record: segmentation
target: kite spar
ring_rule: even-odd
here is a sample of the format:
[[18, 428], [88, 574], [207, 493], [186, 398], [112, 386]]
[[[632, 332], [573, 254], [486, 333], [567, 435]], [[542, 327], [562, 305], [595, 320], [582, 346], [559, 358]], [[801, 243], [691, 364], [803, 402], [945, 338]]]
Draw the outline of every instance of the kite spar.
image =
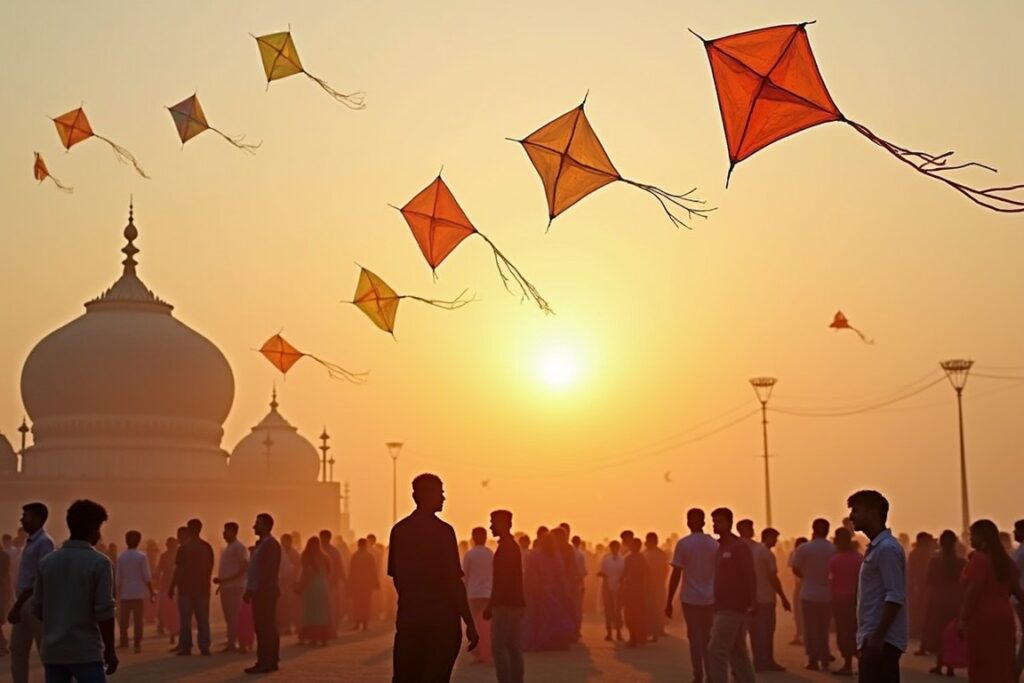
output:
[[344, 380], [354, 384], [363, 384], [367, 373], [353, 373], [336, 364], [324, 360], [313, 355], [300, 351], [286, 340], [279, 334], [275, 334], [262, 345], [259, 352], [285, 376], [292, 366], [302, 358], [307, 357], [318, 363], [325, 368], [332, 379]]
[[471, 303], [472, 299], [464, 299], [467, 290], [463, 290], [454, 300], [438, 300], [405, 294], [400, 295], [372, 271], [361, 267], [359, 278], [353, 300], [344, 302], [353, 304], [363, 312], [377, 327], [393, 336], [399, 303], [403, 299], [415, 300], [443, 310], [455, 310]]
[[244, 143], [245, 135], [231, 136], [209, 125], [196, 93], [184, 100], [167, 108], [173, 120], [180, 138], [183, 145], [197, 135], [208, 130], [212, 131], [237, 148], [252, 154], [259, 148], [262, 143], [250, 144]]
[[324, 80], [306, 71], [301, 62], [289, 29], [288, 31], [252, 37], [257, 41], [267, 81], [268, 88], [271, 81], [301, 73], [316, 83], [337, 101], [352, 109], [365, 109], [365, 96], [364, 92], [343, 93], [333, 88]]

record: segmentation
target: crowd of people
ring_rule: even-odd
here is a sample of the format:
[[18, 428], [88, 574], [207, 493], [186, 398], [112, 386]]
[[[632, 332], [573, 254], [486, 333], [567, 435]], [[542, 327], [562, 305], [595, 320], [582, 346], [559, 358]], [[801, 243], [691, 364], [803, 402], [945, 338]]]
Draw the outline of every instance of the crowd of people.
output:
[[396, 524], [385, 548], [372, 535], [358, 539], [354, 549], [326, 529], [304, 541], [297, 532], [274, 536], [274, 519], [264, 512], [252, 523], [256, 542], [247, 548], [234, 521], [224, 524], [219, 552], [203, 536], [203, 522], [192, 518], [160, 547], [134, 530], [124, 534], [125, 549], [100, 542], [106, 511], [94, 501], [78, 500], [66, 511], [67, 540], [58, 547], [47, 530], [48, 508], [41, 503], [25, 504], [18, 534], [4, 535], [0, 561], [0, 602], [11, 625], [10, 648], [0, 628], [0, 653], [9, 655], [13, 683], [27, 683], [33, 644], [39, 650], [48, 681], [101, 681], [118, 669], [120, 651], [140, 652], [147, 626], [170, 639], [172, 655], [212, 654], [210, 602], [216, 595], [227, 637], [217, 653], [257, 652], [251, 674], [277, 671], [281, 634], [295, 633], [299, 643], [323, 647], [343, 628], [366, 631], [375, 620], [395, 620], [394, 683], [448, 681], [465, 637], [475, 658], [493, 666], [498, 683], [522, 683], [525, 679], [524, 652], [569, 649], [580, 639], [586, 612], [602, 614], [606, 641], [637, 649], [660, 639], [669, 620], [682, 613], [695, 681], [750, 683], [761, 672], [784, 671], [774, 656], [778, 608], [794, 614], [797, 644], [806, 652], [806, 668], [875, 683], [899, 681], [900, 659], [916, 640], [914, 654], [936, 658], [932, 673], [949, 675], [965, 667], [971, 682], [1016, 683], [1024, 666], [1024, 641], [1017, 650], [1014, 605], [1024, 626], [1024, 519], [1010, 536], [985, 519], [975, 522], [963, 539], [947, 529], [937, 538], [922, 531], [913, 542], [888, 530], [888, 501], [876, 491], [860, 491], [849, 498], [850, 515], [833, 531], [828, 519], [814, 519], [809, 537], [781, 544], [779, 531], [767, 527], [757, 534], [752, 519], [735, 520], [727, 507], [710, 512], [712, 534], [706, 533], [707, 515], [696, 507], [686, 512], [687, 535], [661, 540], [654, 531], [639, 537], [630, 529], [592, 548], [565, 523], [514, 535], [511, 511], [493, 510], [489, 529], [476, 527], [461, 545], [452, 527], [438, 518], [446, 500], [440, 478], [423, 474], [412, 482], [416, 511]]

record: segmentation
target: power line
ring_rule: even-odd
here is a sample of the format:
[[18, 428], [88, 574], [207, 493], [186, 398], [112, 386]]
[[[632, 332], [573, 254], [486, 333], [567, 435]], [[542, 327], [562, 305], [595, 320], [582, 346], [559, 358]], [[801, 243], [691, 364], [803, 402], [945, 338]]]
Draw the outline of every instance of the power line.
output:
[[775, 407], [769, 408], [770, 411], [793, 416], [810, 417], [840, 417], [865, 413], [898, 403], [919, 394], [944, 381], [945, 377], [939, 377], [914, 390], [874, 404], [846, 410], [813, 412]]

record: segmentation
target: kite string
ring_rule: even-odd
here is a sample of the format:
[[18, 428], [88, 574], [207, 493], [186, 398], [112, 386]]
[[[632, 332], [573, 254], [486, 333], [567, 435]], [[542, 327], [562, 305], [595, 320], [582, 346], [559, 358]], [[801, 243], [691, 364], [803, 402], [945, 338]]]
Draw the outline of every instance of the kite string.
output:
[[429, 299], [414, 295], [402, 295], [398, 297], [417, 301], [439, 308], [446, 310], [456, 310], [476, 300], [472, 297], [465, 299], [464, 297], [469, 289], [464, 289], [454, 300], [447, 300]]
[[211, 127], [207, 127], [216, 133], [235, 147], [244, 151], [250, 154], [255, 154], [255, 151], [262, 145], [262, 141], [254, 144], [250, 143], [244, 143], [246, 135], [231, 136], [218, 129]]
[[365, 372], [361, 373], [355, 373], [347, 370], [338, 365], [309, 354], [304, 354], [320, 364], [327, 369], [329, 376], [333, 379], [340, 379], [358, 385], [365, 383], [369, 373]]
[[324, 80], [315, 76], [304, 70], [303, 73], [317, 84], [337, 101], [354, 110], [361, 110], [366, 108], [365, 99], [365, 93], [361, 91], [357, 91], [352, 93], [343, 93], [333, 88]]
[[677, 194], [671, 193], [657, 187], [624, 178], [620, 180], [651, 194], [657, 200], [666, 214], [675, 226], [692, 229], [688, 223], [673, 212], [672, 205], [686, 212], [687, 220], [691, 220], [696, 217], [706, 219], [708, 218], [708, 214], [717, 209], [713, 207], [706, 207], [706, 201], [692, 196], [697, 190], [696, 186], [685, 193]]
[[73, 193], [73, 187], [64, 185], [60, 180], [51, 174], [47, 172], [47, 177], [53, 181], [54, 185], [58, 188], [63, 192], [68, 194]]
[[920, 173], [944, 183], [980, 206], [1003, 213], [1017, 213], [1024, 212], [1024, 199], [1016, 199], [1004, 194], [1024, 190], [1024, 184], [1020, 184], [1001, 187], [975, 188], [941, 174], [945, 172], [974, 167], [996, 172], [996, 168], [977, 162], [968, 162], [952, 165], [945, 163], [954, 155], [953, 151], [935, 154], [907, 149], [880, 138], [864, 125], [845, 119], [848, 124], [871, 141]]
[[513, 280], [519, 288], [523, 300], [532, 299], [544, 313], [549, 315], [554, 313], [550, 306], [533, 284], [528, 281], [522, 274], [501, 252], [490, 239], [481, 233], [477, 232], [491, 248], [493, 252], [497, 269], [501, 277], [506, 290], [512, 293], [509, 283]]
[[150, 178], [142, 168], [134, 155], [125, 148], [115, 143], [111, 140], [105, 137], [98, 135], [94, 136], [108, 144], [114, 152], [116, 157], [121, 164], [130, 163], [142, 177], [148, 179]]

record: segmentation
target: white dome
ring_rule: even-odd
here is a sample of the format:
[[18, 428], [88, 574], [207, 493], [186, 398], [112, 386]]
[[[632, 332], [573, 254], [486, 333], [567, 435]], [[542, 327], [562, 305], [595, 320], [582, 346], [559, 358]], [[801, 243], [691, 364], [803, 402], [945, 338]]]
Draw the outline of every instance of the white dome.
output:
[[270, 411], [236, 446], [231, 453], [229, 466], [232, 478], [297, 482], [316, 482], [321, 467], [320, 457], [315, 446], [297, 432], [297, 428], [291, 425], [278, 411], [276, 390], [270, 404]]
[[4, 434], [0, 433], [0, 476], [12, 475], [17, 473], [17, 455], [10, 442]]

